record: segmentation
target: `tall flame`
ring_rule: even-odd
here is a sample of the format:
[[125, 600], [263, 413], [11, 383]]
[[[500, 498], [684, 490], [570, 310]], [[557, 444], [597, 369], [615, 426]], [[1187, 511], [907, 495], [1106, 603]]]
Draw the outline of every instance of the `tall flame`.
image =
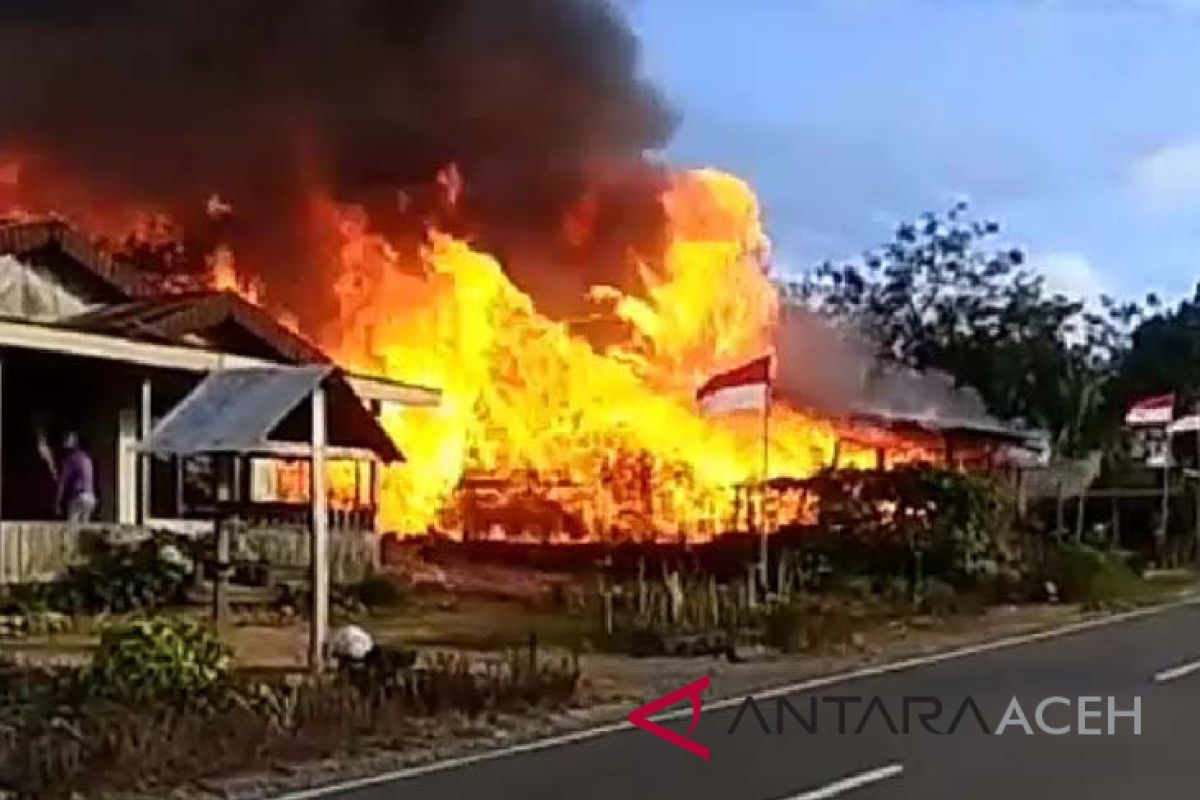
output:
[[[705, 537], [722, 531], [748, 498], [736, 490], [764, 477], [763, 419], [753, 412], [706, 419], [692, 398], [695, 387], [712, 375], [758, 357], [771, 348], [781, 301], [767, 273], [768, 244], [753, 191], [740, 179], [713, 169], [676, 172], [660, 199], [666, 227], [660, 257], [617, 265], [612, 274], [638, 273], [643, 290], [635, 294], [601, 284], [587, 292], [591, 318], [618, 323], [623, 333], [602, 348], [578, 332], [579, 321], [552, 319], [510, 279], [496, 257], [431, 225], [419, 251], [403, 250], [374, 229], [364, 209], [337, 203], [320, 189], [311, 193], [310, 219], [314, 242], [332, 243], [329, 281], [338, 310], [315, 335], [325, 349], [347, 368], [441, 388], [444, 401], [435, 409], [385, 407], [384, 421], [409, 458], [383, 475], [381, 521], [385, 529], [404, 533], [466, 525], [473, 485], [499, 486], [530, 508], [558, 507], [586, 532]], [[839, 423], [776, 403], [770, 417], [769, 466], [771, 476], [804, 477], [831, 463], [873, 465], [877, 458], [870, 435], [839, 429]], [[20, 159], [0, 157], [0, 208], [15, 216], [34, 188], [49, 195], [84, 198], [66, 209], [111, 237], [153, 245], [174, 240], [178, 232], [165, 215], [139, 206], [94, 205], [67, 177], [45, 188], [23, 185]], [[266, 286], [223, 245], [209, 254], [204, 284], [236, 292], [255, 303], [269, 303]], [[563, 241], [584, 248], [597, 221], [594, 197], [586, 193], [562, 222]], [[368, 478], [352, 468], [330, 475], [336, 495], [352, 506]], [[450, 210], [465, 191], [464, 176], [452, 165], [436, 181]], [[280, 472], [277, 482], [284, 494], [303, 494], [304, 474]], [[204, 208], [214, 220], [236, 213], [232, 204], [213, 193]], [[297, 320], [283, 309], [273, 309], [284, 324], [294, 328]]]
[[[320, 215], [336, 224], [341, 244], [337, 288], [341, 312], [325, 341], [341, 361], [355, 368], [442, 387], [445, 402], [437, 410], [389, 409], [384, 420], [409, 455], [409, 464], [387, 475], [382, 512], [386, 528], [414, 532], [434, 523], [464, 477], [479, 472], [584, 488], [582, 510], [588, 527], [612, 530], [632, 521], [659, 534], [706, 535], [732, 511], [733, 486], [762, 476], [761, 422], [757, 415], [706, 419], [693, 404], [693, 387], [714, 372], [761, 355], [769, 346], [780, 302], [764, 268], [768, 246], [753, 193], [741, 179], [710, 169], [679, 174], [662, 199], [670, 236], [662, 264], [640, 266], [648, 291], [639, 298], [599, 286], [590, 293], [599, 313], [607, 310], [626, 322], [629, 336], [601, 352], [564, 322], [548, 318], [507, 277], [497, 260], [463, 240], [432, 230], [419, 257], [408, 263], [381, 237], [372, 233], [361, 212], [321, 201]], [[806, 476], [832, 460], [838, 435], [831, 424], [782, 407], [773, 411], [770, 464], [772, 473]]]

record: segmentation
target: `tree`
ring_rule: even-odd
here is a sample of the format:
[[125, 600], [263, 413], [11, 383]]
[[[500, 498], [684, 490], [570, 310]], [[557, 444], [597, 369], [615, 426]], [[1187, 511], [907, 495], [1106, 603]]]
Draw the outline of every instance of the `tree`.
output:
[[1147, 307], [1155, 313], [1143, 317], [1131, 336], [1130, 346], [1121, 359], [1112, 397], [1115, 412], [1123, 412], [1134, 400], [1151, 395], [1175, 392], [1188, 404], [1200, 399], [1200, 284], [1196, 285], [1192, 298], [1184, 298], [1175, 308], [1163, 308], [1154, 296], [1147, 298]]
[[1119, 304], [1106, 299], [1100, 311], [1089, 310], [1083, 302], [1046, 290], [1044, 278], [1028, 270], [1023, 250], [997, 245], [998, 223], [973, 219], [966, 203], [956, 203], [946, 214], [923, 214], [917, 221], [899, 225], [894, 240], [854, 263], [824, 263], [788, 289], [793, 297], [836, 319], [857, 325], [878, 344], [881, 357], [913, 367], [940, 369], [979, 392], [993, 413], [1004, 419], [1025, 421], [1050, 433], [1055, 452], [1073, 456], [1094, 445], [1103, 427], [1106, 392], [1113, 376], [1113, 365], [1125, 348], [1128, 328], [1141, 312], [1136, 304]]

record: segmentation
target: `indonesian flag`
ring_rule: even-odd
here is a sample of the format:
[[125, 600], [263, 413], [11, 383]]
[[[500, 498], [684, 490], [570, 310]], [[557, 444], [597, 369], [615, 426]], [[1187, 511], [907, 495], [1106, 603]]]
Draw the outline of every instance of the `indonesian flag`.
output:
[[1169, 424], [1172, 420], [1175, 401], [1175, 395], [1171, 393], [1144, 398], [1137, 401], [1129, 408], [1125, 417], [1126, 424], [1132, 426], [1160, 426]]
[[769, 402], [772, 356], [766, 355], [735, 369], [715, 375], [704, 383], [696, 392], [696, 399], [705, 414], [716, 414], [738, 410], [764, 410]]

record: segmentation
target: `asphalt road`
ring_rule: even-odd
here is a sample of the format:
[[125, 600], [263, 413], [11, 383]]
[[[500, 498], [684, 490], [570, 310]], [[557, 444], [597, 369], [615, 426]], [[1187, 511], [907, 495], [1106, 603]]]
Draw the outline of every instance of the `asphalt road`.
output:
[[[1192, 605], [1075, 633], [781, 695], [816, 729], [810, 733], [786, 714], [783, 732], [777, 732], [777, 701], [769, 697], [757, 702], [770, 733], [746, 710], [735, 730], [729, 731], [739, 707], [707, 707], [691, 737], [712, 750], [708, 762], [637, 729], [614, 731], [591, 738], [357, 788], [334, 789], [319, 796], [327, 800], [448, 800], [497, 797], [531, 800], [631, 800], [657, 798], [784, 800], [938, 798], [971, 799], [1106, 798], [1195, 798], [1200, 794], [1200, 608]], [[1067, 697], [1073, 704], [1046, 707], [1046, 726], [1074, 728], [1065, 735], [1027, 734], [1014, 725], [995, 735], [1014, 697], [1035, 730], [1037, 704], [1047, 697]], [[1107, 700], [1086, 701], [1084, 709], [1101, 711], [1101, 717], [1083, 719], [1082, 728], [1103, 730], [1103, 735], [1079, 735], [1079, 697], [1114, 698], [1117, 710], [1130, 710], [1139, 696], [1141, 733], [1136, 736], [1132, 718], [1115, 718], [1115, 735], [1107, 735]], [[940, 698], [944, 712], [928, 722], [944, 732], [970, 697], [983, 721], [968, 710], [954, 733], [936, 734], [923, 730], [916, 712], [932, 712], [927, 697]], [[910, 733], [903, 734], [905, 698], [909, 698]], [[689, 720], [666, 722], [673, 729], [686, 734]], [[866, 722], [867, 707], [878, 699]], [[840, 726], [839, 707], [847, 709]]]

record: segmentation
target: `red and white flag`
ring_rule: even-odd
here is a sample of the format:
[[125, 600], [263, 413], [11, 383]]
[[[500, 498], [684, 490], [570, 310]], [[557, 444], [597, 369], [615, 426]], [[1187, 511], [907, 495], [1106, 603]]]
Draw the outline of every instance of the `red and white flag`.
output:
[[1175, 402], [1175, 394], [1166, 394], [1143, 398], [1133, 403], [1126, 413], [1125, 424], [1132, 426], [1157, 426], [1166, 425], [1172, 422]]
[[705, 414], [715, 414], [738, 410], [764, 410], [769, 402], [772, 356], [766, 355], [735, 369], [715, 375], [704, 383], [696, 392], [696, 399]]

